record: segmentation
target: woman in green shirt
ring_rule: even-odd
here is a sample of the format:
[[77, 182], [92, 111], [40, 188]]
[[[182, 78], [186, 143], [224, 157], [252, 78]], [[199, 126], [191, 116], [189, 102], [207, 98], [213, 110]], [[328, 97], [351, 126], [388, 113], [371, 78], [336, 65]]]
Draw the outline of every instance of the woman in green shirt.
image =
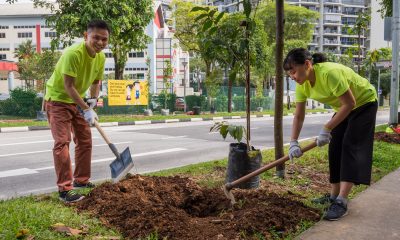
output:
[[373, 141], [377, 108], [377, 95], [374, 87], [365, 79], [346, 66], [337, 63], [327, 62], [325, 56], [319, 53], [312, 55], [305, 49], [297, 48], [290, 51], [284, 61], [284, 69], [296, 83], [296, 110], [293, 125], [289, 153], [291, 159], [300, 157], [302, 153], [297, 140], [299, 136], [305, 117], [306, 102], [308, 98], [329, 105], [335, 110], [335, 114], [322, 128], [316, 140], [319, 147], [329, 144], [329, 161], [331, 193], [315, 201], [321, 203], [332, 203], [323, 217], [327, 220], [337, 220], [347, 214], [347, 198], [354, 184], [370, 184], [372, 161]]

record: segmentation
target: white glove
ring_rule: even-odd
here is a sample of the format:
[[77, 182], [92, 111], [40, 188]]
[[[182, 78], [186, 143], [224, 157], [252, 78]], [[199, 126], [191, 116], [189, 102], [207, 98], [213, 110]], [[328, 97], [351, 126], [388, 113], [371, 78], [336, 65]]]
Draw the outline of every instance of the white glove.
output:
[[85, 103], [86, 101], [86, 104], [90, 107], [88, 108], [92, 108], [92, 109], [97, 106], [97, 98], [89, 98], [87, 99], [86, 99]]
[[290, 143], [289, 152], [289, 156], [290, 160], [293, 160], [294, 158], [298, 158], [302, 156], [303, 154], [299, 145], [298, 141], [296, 140], [292, 140]]
[[324, 127], [320, 132], [316, 140], [317, 146], [321, 147], [329, 143], [332, 137], [330, 132], [331, 132], [330, 130]]
[[91, 126], [94, 125], [95, 120], [98, 121], [98, 117], [96, 113], [92, 108], [88, 108], [83, 111], [84, 117], [84, 118]]

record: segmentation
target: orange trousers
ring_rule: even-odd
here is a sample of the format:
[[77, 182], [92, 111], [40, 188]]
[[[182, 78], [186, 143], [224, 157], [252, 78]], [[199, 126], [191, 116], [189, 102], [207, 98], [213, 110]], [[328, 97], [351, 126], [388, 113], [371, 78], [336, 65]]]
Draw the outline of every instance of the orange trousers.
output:
[[[47, 101], [45, 105], [49, 123], [54, 141], [53, 154], [55, 170], [57, 177], [57, 184], [59, 191], [67, 191], [73, 189], [72, 185], [73, 181], [80, 183], [86, 184], [89, 180], [91, 173], [92, 140], [90, 127], [78, 110], [76, 104], [71, 104], [52, 101]], [[73, 174], [69, 150], [69, 146], [71, 141], [71, 132], [75, 146], [75, 168]]]

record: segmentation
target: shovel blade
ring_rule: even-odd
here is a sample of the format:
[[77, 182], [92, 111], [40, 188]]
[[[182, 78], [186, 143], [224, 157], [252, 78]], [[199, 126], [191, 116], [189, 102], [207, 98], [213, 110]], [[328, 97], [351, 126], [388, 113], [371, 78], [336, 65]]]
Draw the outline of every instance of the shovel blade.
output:
[[121, 153], [120, 154], [120, 158], [115, 159], [110, 165], [111, 172], [111, 176], [114, 183], [119, 182], [119, 180], [126, 176], [127, 173], [132, 169], [134, 165], [133, 162], [129, 148], [127, 148]]

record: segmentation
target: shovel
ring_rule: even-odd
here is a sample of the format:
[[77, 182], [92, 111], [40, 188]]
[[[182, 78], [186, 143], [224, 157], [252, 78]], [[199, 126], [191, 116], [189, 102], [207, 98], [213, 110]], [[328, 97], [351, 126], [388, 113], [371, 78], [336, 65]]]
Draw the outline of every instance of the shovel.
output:
[[[272, 162], [267, 164], [260, 168], [230, 183], [226, 183], [222, 188], [227, 198], [231, 200], [231, 204], [234, 205], [236, 202], [234, 197], [230, 190], [239, 184], [248, 180], [253, 177], [258, 175], [276, 166], [284, 163], [291, 158], [287, 155], [283, 157]], [[304, 153], [312, 149], [317, 146], [315, 141], [300, 150]]]
[[117, 149], [114, 144], [110, 142], [109, 138], [107, 137], [105, 133], [100, 126], [96, 120], [95, 122], [95, 126], [107, 144], [116, 157], [116, 159], [115, 160], [111, 162], [110, 166], [113, 183], [117, 183], [121, 179], [126, 176], [126, 175], [133, 167], [134, 166], [130, 151], [128, 146], [122, 153], [119, 153]]

